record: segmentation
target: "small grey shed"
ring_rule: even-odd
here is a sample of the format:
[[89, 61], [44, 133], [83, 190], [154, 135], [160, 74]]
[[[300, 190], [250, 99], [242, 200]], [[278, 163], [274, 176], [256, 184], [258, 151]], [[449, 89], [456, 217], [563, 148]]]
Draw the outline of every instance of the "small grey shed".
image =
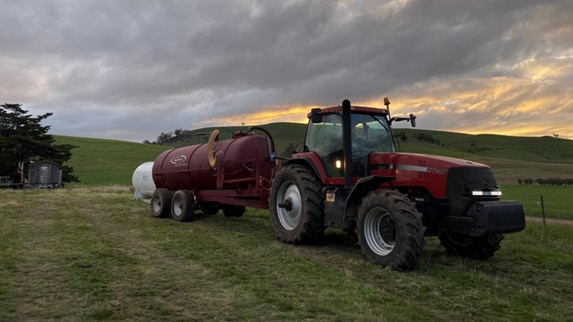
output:
[[62, 172], [59, 164], [51, 161], [42, 161], [34, 162], [29, 164], [28, 173], [28, 186], [32, 188], [49, 188], [47, 189], [62, 187]]

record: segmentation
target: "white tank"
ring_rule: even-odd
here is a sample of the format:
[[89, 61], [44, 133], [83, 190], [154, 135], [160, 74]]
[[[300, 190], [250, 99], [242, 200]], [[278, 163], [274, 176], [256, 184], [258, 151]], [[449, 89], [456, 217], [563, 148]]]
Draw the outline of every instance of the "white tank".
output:
[[153, 166], [154, 162], [145, 162], [137, 167], [134, 172], [132, 178], [132, 185], [135, 190], [134, 197], [135, 200], [144, 199], [149, 199], [152, 195], [156, 188], [153, 180], [152, 171]]

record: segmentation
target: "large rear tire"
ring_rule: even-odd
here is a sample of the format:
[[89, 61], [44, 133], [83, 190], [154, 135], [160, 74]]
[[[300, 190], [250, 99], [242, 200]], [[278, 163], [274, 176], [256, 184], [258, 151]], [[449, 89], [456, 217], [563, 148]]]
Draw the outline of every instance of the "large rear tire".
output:
[[306, 167], [299, 165], [286, 165], [278, 172], [273, 181], [269, 203], [269, 211], [273, 229], [278, 239], [284, 242], [296, 244], [311, 244], [322, 240], [325, 228], [323, 202], [321, 196], [321, 184], [317, 177]]
[[154, 191], [150, 203], [150, 208], [153, 216], [157, 218], [164, 218], [168, 217], [171, 211], [171, 198], [172, 200], [171, 192], [167, 189], [163, 188], [159, 188]]
[[486, 259], [492, 257], [496, 251], [500, 249], [500, 244], [504, 237], [502, 234], [489, 234], [478, 237], [471, 237], [448, 232], [447, 231], [439, 235], [439, 238], [442, 244], [450, 254], [476, 259]]
[[364, 254], [372, 263], [398, 270], [407, 270], [416, 266], [423, 252], [425, 227], [422, 222], [422, 216], [405, 196], [394, 190], [376, 190], [369, 193], [363, 200], [358, 213], [357, 233], [360, 246]]
[[173, 196], [171, 207], [171, 215], [173, 219], [177, 221], [183, 222], [192, 221], [196, 207], [195, 197], [192, 191], [188, 190], [178, 190]]

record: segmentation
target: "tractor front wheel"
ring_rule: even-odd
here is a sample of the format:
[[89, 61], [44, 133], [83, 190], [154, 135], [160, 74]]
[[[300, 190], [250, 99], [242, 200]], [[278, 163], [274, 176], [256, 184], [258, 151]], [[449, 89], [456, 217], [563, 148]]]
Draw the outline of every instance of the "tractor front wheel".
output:
[[177, 221], [184, 222], [191, 221], [193, 217], [196, 207], [196, 202], [195, 197], [192, 191], [188, 190], [178, 190], [173, 196], [171, 207], [171, 217]]
[[476, 259], [486, 259], [493, 256], [496, 251], [500, 248], [500, 244], [504, 237], [502, 234], [489, 234], [478, 237], [471, 237], [449, 232], [446, 231], [438, 236], [442, 244], [450, 254]]
[[358, 213], [357, 234], [359, 239], [359, 243], [364, 254], [372, 263], [398, 270], [410, 269], [416, 266], [424, 248], [424, 236], [425, 228], [422, 223], [422, 216], [405, 196], [393, 190], [378, 190], [370, 192], [364, 199]]
[[269, 211], [273, 229], [278, 239], [287, 243], [300, 244], [308, 244], [315, 243], [321, 240], [323, 236], [325, 228], [324, 223], [324, 213], [323, 204], [321, 196], [321, 183], [309, 169], [300, 165], [286, 165], [278, 172], [273, 181], [269, 203]]

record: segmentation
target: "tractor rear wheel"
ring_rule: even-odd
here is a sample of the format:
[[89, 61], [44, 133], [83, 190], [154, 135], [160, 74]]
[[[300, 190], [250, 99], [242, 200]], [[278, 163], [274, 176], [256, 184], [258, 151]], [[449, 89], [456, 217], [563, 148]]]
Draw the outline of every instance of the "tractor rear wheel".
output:
[[489, 234], [478, 237], [471, 237], [453, 233], [447, 231], [439, 235], [439, 238], [442, 244], [450, 254], [476, 259], [486, 259], [493, 256], [496, 251], [500, 248], [500, 244], [504, 237], [502, 234]]
[[151, 211], [153, 216], [157, 218], [165, 218], [170, 215], [171, 207], [171, 201], [172, 197], [170, 191], [164, 188], [159, 188], [154, 191], [151, 198], [150, 205]]
[[423, 252], [425, 227], [422, 222], [422, 216], [405, 196], [394, 190], [376, 190], [371, 192], [364, 198], [358, 213], [357, 233], [360, 245], [364, 254], [372, 263], [398, 270], [410, 269], [416, 266]]
[[173, 196], [171, 207], [171, 214], [172, 218], [178, 221], [183, 222], [192, 221], [193, 217], [196, 207], [195, 197], [192, 191], [188, 190], [178, 190]]
[[278, 172], [273, 181], [270, 196], [269, 205], [269, 211], [273, 229], [278, 239], [284, 242], [296, 244], [308, 244], [315, 243], [321, 240], [324, 234], [324, 215], [323, 202], [321, 196], [321, 184], [317, 177], [306, 167], [299, 165], [286, 165]]

